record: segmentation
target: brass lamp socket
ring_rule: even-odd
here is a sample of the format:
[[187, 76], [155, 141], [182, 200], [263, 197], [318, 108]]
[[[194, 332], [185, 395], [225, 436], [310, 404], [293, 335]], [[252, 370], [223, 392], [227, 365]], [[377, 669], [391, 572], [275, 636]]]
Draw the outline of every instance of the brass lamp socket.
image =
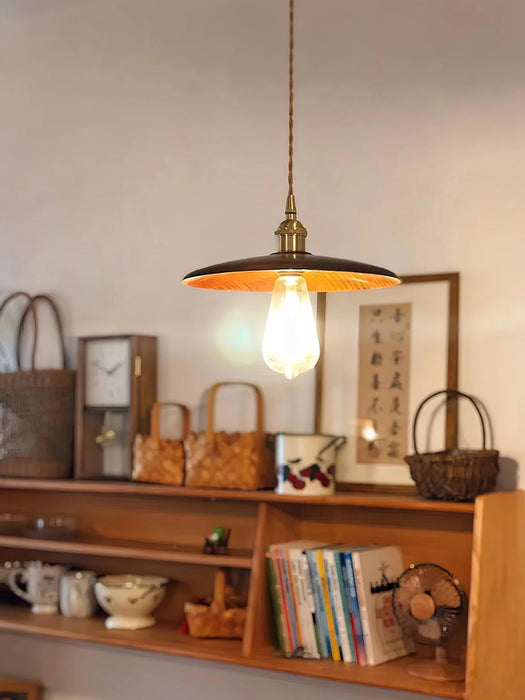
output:
[[294, 194], [289, 194], [287, 198], [286, 212], [286, 219], [281, 222], [275, 233], [278, 238], [278, 252], [283, 253], [306, 252], [306, 243], [307, 230], [297, 218], [295, 199]]

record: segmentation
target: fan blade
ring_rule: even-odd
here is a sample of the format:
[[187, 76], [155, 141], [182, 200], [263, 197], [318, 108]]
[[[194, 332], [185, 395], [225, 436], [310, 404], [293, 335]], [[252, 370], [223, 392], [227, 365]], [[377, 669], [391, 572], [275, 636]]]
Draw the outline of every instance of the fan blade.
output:
[[434, 584], [430, 589], [430, 593], [437, 606], [460, 607], [461, 603], [461, 597], [454, 583], [451, 580], [442, 578]]
[[436, 619], [431, 619], [424, 623], [419, 624], [417, 627], [417, 632], [420, 637], [424, 641], [434, 643], [440, 643], [442, 631], [441, 626]]

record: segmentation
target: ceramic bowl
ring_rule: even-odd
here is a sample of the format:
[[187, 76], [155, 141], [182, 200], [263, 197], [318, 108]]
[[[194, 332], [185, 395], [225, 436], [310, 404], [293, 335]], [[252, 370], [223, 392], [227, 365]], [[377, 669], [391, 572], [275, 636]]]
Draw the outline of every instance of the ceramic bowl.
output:
[[149, 627], [155, 624], [155, 619], [150, 614], [160, 603], [164, 597], [168, 579], [160, 576], [146, 576], [127, 574], [123, 575], [108, 575], [99, 577], [95, 585], [95, 594], [99, 604], [109, 616], [104, 623], [108, 629], [121, 629], [134, 630]]

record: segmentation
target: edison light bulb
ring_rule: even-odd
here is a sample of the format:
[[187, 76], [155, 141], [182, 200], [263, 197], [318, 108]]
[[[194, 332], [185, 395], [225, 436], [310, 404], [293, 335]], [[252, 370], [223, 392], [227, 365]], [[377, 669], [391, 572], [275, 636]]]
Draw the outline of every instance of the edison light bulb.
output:
[[265, 363], [273, 370], [284, 375], [287, 379], [291, 379], [313, 368], [319, 359], [320, 349], [315, 320], [305, 279], [301, 275], [286, 274], [278, 277], [274, 286], [263, 339], [262, 352]]

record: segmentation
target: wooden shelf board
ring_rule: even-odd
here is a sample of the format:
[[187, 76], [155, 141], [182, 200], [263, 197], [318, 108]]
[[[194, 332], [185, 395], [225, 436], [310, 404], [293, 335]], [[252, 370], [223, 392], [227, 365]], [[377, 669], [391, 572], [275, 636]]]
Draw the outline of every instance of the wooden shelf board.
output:
[[60, 615], [36, 615], [30, 612], [29, 608], [23, 608], [2, 604], [0, 608], [0, 630], [12, 631], [57, 638], [81, 641], [167, 654], [184, 656], [222, 662], [234, 663], [242, 656], [242, 640], [200, 640], [178, 633], [176, 623], [159, 622], [153, 627], [137, 631], [117, 630], [106, 630], [103, 617], [96, 617], [85, 619], [68, 618]]
[[59, 552], [143, 560], [147, 560], [248, 569], [252, 567], [252, 554], [247, 550], [231, 550], [230, 554], [224, 555], [212, 555], [204, 554], [199, 550], [184, 546], [178, 545], [171, 547], [167, 544], [148, 543], [144, 542], [139, 543], [127, 540], [103, 539], [87, 541], [76, 539], [55, 540], [29, 537], [0, 535], [0, 547], [35, 550], [36, 551]]
[[426, 500], [412, 496], [344, 491], [330, 496], [290, 496], [276, 494], [272, 491], [242, 491], [218, 489], [207, 489], [129, 482], [75, 480], [71, 479], [57, 480], [14, 478], [0, 478], [0, 489], [52, 491], [133, 495], [162, 496], [219, 500], [265, 502], [275, 504], [282, 503], [309, 504], [426, 511], [443, 512], [474, 513], [474, 504]]
[[265, 667], [275, 670], [310, 676], [326, 680], [332, 680], [421, 693], [438, 697], [463, 699], [465, 692], [465, 682], [456, 682], [428, 681], [409, 676], [407, 668], [414, 660], [413, 656], [406, 657], [372, 667], [327, 660], [320, 660], [288, 659], [276, 656], [274, 651], [270, 649], [257, 654], [255, 661], [259, 663], [265, 660], [269, 665]]
[[101, 617], [82, 619], [67, 618], [59, 615], [33, 615], [29, 609], [0, 604], [0, 630], [94, 643], [208, 660], [218, 662], [235, 664], [282, 672], [304, 675], [316, 678], [416, 692], [440, 697], [460, 699], [464, 697], [464, 683], [447, 683], [421, 680], [411, 677], [405, 669], [412, 659], [400, 659], [375, 667], [366, 667], [338, 662], [294, 659], [286, 659], [276, 656], [271, 649], [258, 652], [250, 657], [243, 657], [241, 640], [198, 640], [177, 632], [175, 624], [160, 621], [155, 627], [135, 631], [107, 630]]

